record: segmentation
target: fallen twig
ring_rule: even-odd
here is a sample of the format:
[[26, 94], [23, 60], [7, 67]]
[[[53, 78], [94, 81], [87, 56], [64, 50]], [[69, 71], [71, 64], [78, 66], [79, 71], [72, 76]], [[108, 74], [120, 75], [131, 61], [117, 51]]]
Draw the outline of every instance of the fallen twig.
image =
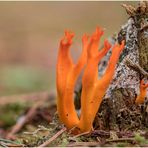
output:
[[64, 132], [66, 131], [66, 128], [65, 127], [63, 128], [59, 131], [53, 136], [48, 140], [44, 142], [44, 143], [39, 146], [40, 147], [46, 147], [48, 145], [53, 141]]
[[100, 146], [99, 142], [76, 142], [66, 145], [69, 147], [76, 147], [81, 146], [85, 147], [92, 146]]
[[[121, 138], [122, 137], [133, 138], [135, 136], [135, 132], [129, 131], [118, 131], [116, 132], [117, 136]], [[98, 136], [105, 136], [110, 137], [110, 132], [109, 131], [99, 130], [95, 130], [91, 132], [90, 135], [91, 136], [97, 137]], [[148, 134], [148, 132], [146, 131], [144, 132], [139, 132], [140, 136], [142, 136], [146, 138], [147, 138]]]
[[20, 144], [16, 142], [6, 139], [0, 138], [0, 146], [7, 147], [22, 147], [23, 145], [24, 144]]
[[110, 132], [109, 132], [102, 130], [95, 130], [91, 132], [91, 135], [95, 135], [104, 136], [110, 136]]
[[139, 65], [135, 63], [134, 63], [130, 60], [126, 60], [125, 64], [131, 69], [137, 72], [147, 78], [148, 78], [148, 73]]
[[8, 147], [7, 146], [4, 142], [0, 142], [0, 146], [4, 147]]
[[24, 134], [29, 135], [38, 135], [36, 134], [40, 131], [49, 131], [49, 129], [44, 127], [44, 126], [39, 125], [38, 127], [40, 127], [33, 132], [24, 132]]
[[[14, 96], [9, 98], [10, 97], [6, 98], [4, 97], [0, 98], [0, 105], [4, 104], [17, 102], [19, 98], [20, 103], [22, 101], [26, 102], [25, 101], [30, 103], [34, 101], [34, 104], [33, 105], [27, 113], [27, 114], [20, 117], [16, 123], [12, 128], [11, 130], [6, 136], [7, 139], [15, 139], [15, 136], [14, 135], [19, 131], [20, 131], [23, 126], [34, 117], [36, 113], [38, 108], [42, 106], [45, 102], [45, 101], [49, 100], [49, 106], [51, 106], [55, 105], [55, 97], [53, 93], [41, 92], [43, 93], [37, 93], [26, 95], [22, 95], [15, 97]], [[5, 101], [1, 101], [1, 99], [12, 100], [7, 102]]]
[[136, 8], [130, 5], [123, 4], [121, 5], [124, 9], [125, 7], [125, 9], [127, 13], [127, 14], [132, 15], [134, 15], [136, 11]]
[[78, 138], [78, 137], [90, 134], [90, 132], [84, 132], [86, 133], [81, 133], [79, 134], [68, 138], [69, 140], [74, 141], [76, 142], [76, 138]]
[[33, 105], [26, 115], [21, 116], [17, 122], [12, 128], [10, 132], [7, 134], [6, 138], [9, 139], [14, 139], [14, 133], [15, 135], [18, 131], [22, 130], [21, 129], [24, 125], [25, 124], [31, 119], [32, 119], [34, 115], [35, 115], [38, 108], [39, 107], [45, 102], [41, 100], [39, 101]]
[[73, 138], [77, 138], [81, 136], [87, 135], [91, 132], [83, 132], [85, 133], [81, 133], [75, 136], [73, 136]]
[[120, 138], [118, 139], [114, 139], [106, 140], [106, 143], [115, 142], [121, 142], [127, 141], [131, 142], [136, 140], [133, 138]]
[[24, 147], [24, 145], [20, 144], [9, 144], [5, 143], [0, 143], [2, 145], [3, 144], [4, 147]]
[[148, 29], [148, 24], [144, 25], [143, 25], [140, 31], [142, 31], [146, 29]]

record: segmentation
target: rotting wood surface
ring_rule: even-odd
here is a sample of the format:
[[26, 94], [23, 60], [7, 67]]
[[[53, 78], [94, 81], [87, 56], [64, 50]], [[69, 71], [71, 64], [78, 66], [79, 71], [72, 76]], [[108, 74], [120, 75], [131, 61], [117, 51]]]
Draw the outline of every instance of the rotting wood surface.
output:
[[[117, 130], [140, 129], [148, 126], [148, 101], [145, 101], [145, 104], [141, 105], [135, 105], [135, 99], [139, 92], [139, 88], [140, 80], [144, 78], [147, 82], [148, 76], [147, 78], [148, 66], [148, 10], [148, 2], [140, 2], [138, 7], [136, 8], [126, 5], [122, 5], [125, 7], [126, 11], [130, 16], [126, 24], [122, 26], [122, 27], [118, 34], [117, 39], [119, 43], [124, 39], [126, 43], [125, 48], [122, 54], [121, 54], [119, 62], [117, 66], [114, 78], [108, 90], [104, 100], [102, 103], [102, 108], [100, 109], [96, 118], [100, 117], [99, 123], [102, 119], [102, 124], [95, 122], [96, 127], [101, 128], [100, 124], [103, 125], [102, 128], [116, 129]], [[125, 63], [129, 60], [136, 65], [137, 65], [141, 68], [137, 70], [132, 69]], [[145, 75], [142, 74], [144, 70]]]
[[[95, 129], [110, 129], [110, 130], [114, 129], [119, 130], [138, 129], [148, 127], [148, 101], [145, 101], [145, 104], [141, 105], [136, 105], [135, 102], [136, 97], [139, 93], [139, 88], [140, 80], [144, 78], [147, 82], [148, 76], [148, 18], [148, 1], [141, 1], [136, 9], [132, 6], [123, 4], [122, 6], [125, 8], [127, 13], [129, 17], [126, 23], [121, 28], [117, 36], [110, 38], [111, 43], [117, 42], [120, 43], [124, 39], [126, 44], [124, 50], [121, 55], [118, 63], [116, 69], [114, 77], [107, 91], [101, 106], [94, 122]], [[111, 54], [111, 48], [108, 53], [102, 60], [99, 65], [99, 76], [103, 75], [104, 72]], [[80, 107], [80, 101], [81, 87], [77, 87], [75, 101], [78, 106], [78, 110]], [[131, 61], [133, 65], [129, 65]], [[81, 85], [76, 85], [79, 86]]]

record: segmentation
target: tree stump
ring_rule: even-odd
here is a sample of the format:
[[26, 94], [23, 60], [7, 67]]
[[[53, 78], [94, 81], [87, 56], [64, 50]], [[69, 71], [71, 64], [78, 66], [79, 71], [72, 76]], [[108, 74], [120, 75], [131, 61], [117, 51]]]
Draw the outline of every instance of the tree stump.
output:
[[[143, 79], [146, 81], [148, 80], [148, 22], [148, 2], [140, 2], [137, 8], [132, 6], [123, 4], [123, 6], [126, 10], [129, 15], [129, 17], [126, 24], [122, 26], [115, 40], [119, 43], [123, 40], [125, 40], [125, 48], [123, 52], [120, 57], [119, 61], [117, 65], [114, 77], [107, 91], [101, 106], [95, 119], [94, 124], [95, 128], [99, 129], [120, 130], [137, 129], [142, 129], [148, 127], [148, 100], [146, 100], [144, 104], [140, 105], [136, 105], [135, 102], [136, 97], [139, 93], [139, 88], [140, 80]], [[104, 73], [111, 51], [101, 62], [99, 65], [99, 71], [100, 75]]]
[[[94, 128], [96, 129], [121, 130], [136, 129], [134, 128], [140, 129], [148, 127], [148, 100], [146, 100], [144, 104], [140, 105], [135, 105], [135, 100], [139, 92], [139, 88], [140, 80], [143, 79], [146, 81], [148, 80], [148, 1], [142, 2], [141, 0], [137, 8], [130, 5], [122, 5], [125, 9], [129, 17], [126, 23], [121, 28], [121, 29], [117, 35], [109, 38], [110, 43], [113, 44], [117, 42], [120, 44], [122, 40], [125, 40], [125, 48], [122, 53], [119, 60], [118, 64], [117, 64], [114, 77], [107, 91], [100, 108], [96, 116], [94, 123]], [[105, 70], [109, 60], [112, 50], [112, 48], [103, 59], [102, 59], [98, 66], [99, 76], [102, 76]], [[81, 81], [79, 80], [76, 86], [75, 104], [77, 109], [80, 109], [80, 100], [82, 88], [81, 85]]]

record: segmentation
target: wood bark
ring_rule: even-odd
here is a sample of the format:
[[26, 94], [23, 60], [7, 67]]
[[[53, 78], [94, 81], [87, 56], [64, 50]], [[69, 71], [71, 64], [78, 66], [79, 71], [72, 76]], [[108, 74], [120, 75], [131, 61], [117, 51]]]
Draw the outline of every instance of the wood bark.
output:
[[[123, 4], [123, 6], [129, 16], [127, 21], [121, 28], [119, 32], [116, 36], [109, 38], [110, 42], [113, 44], [116, 42], [121, 43], [122, 40], [125, 40], [125, 48], [121, 55], [118, 63], [116, 69], [114, 77], [107, 91], [101, 106], [97, 114], [95, 119], [94, 124], [95, 129], [123, 130], [148, 127], [148, 100], [146, 100], [144, 104], [140, 105], [136, 105], [135, 102], [136, 97], [139, 93], [139, 88], [140, 80], [143, 79], [146, 81], [148, 80], [148, 1], [141, 1], [136, 9], [132, 6]], [[103, 75], [109, 60], [111, 53], [111, 48], [107, 55], [103, 58], [99, 64], [98, 72], [99, 70], [99, 76]], [[76, 95], [75, 100], [77, 109], [80, 109], [81, 84], [79, 82], [76, 88]]]
[[[146, 81], [148, 80], [148, 22], [148, 2], [144, 2], [140, 1], [137, 8], [127, 5], [123, 5], [129, 15], [129, 17], [126, 24], [122, 26], [116, 38], [116, 39], [119, 44], [123, 40], [125, 40], [126, 44], [123, 52], [120, 57], [119, 62], [117, 65], [116, 70], [113, 81], [110, 85], [103, 102], [101, 107], [99, 110], [94, 123], [95, 127], [100, 129], [101, 128], [105, 129], [107, 128], [111, 130], [113, 129], [120, 130], [125, 130], [138, 128], [139, 129], [143, 128], [148, 127], [148, 100], [146, 100], [144, 104], [140, 105], [136, 105], [135, 102], [136, 97], [139, 93], [139, 88], [140, 80], [143, 79]], [[108, 60], [109, 56], [105, 58]], [[100, 67], [104, 67], [101, 64]]]

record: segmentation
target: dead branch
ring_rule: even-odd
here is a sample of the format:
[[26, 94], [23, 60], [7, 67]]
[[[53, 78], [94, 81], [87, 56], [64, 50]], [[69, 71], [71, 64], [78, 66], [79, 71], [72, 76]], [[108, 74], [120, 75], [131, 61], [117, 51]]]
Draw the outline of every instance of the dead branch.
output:
[[77, 138], [81, 136], [87, 135], [91, 132], [83, 132], [85, 133], [81, 133], [75, 136], [73, 136], [73, 138]]
[[125, 8], [126, 11], [128, 15], [134, 15], [136, 12], [136, 8], [130, 5], [123, 4], [121, 5], [124, 9]]
[[102, 130], [95, 130], [91, 132], [92, 137], [93, 135], [98, 136], [110, 136], [110, 132], [109, 132]]
[[137, 72], [145, 77], [147, 77], [148, 79], [148, 73], [139, 65], [134, 63], [130, 60], [128, 60], [130, 59], [126, 60], [125, 64], [131, 69]]
[[145, 25], [145, 23], [141, 28], [140, 32], [141, 30], [141, 32], [147, 29], [148, 29], [148, 24]]
[[[103, 136], [110, 137], [110, 132], [109, 131], [99, 130], [95, 130], [91, 132], [90, 135], [91, 136], [97, 137], [98, 136]], [[118, 137], [124, 137], [133, 138], [135, 135], [135, 133], [131, 131], [124, 131], [126, 132], [121, 131], [117, 131], [116, 133]], [[142, 136], [146, 138], [148, 137], [148, 133], [146, 130], [145, 132], [141, 132], [139, 133], [141, 137]]]
[[64, 132], [66, 131], [66, 128], [65, 127], [63, 128], [59, 131], [52, 137], [48, 140], [44, 142], [44, 143], [39, 146], [40, 147], [46, 147], [47, 146], [59, 136]]
[[66, 145], [69, 147], [79, 147], [77, 146], [81, 147], [83, 146], [83, 147], [96, 146], [100, 146], [99, 142], [76, 142]]
[[39, 101], [32, 106], [26, 115], [21, 116], [17, 122], [12, 128], [11, 130], [6, 136], [7, 139], [14, 139], [14, 135], [19, 131], [20, 131], [23, 126], [35, 116], [37, 110], [41, 105], [42, 107], [42, 105], [44, 102], [44, 100], [41, 100]]
[[13, 141], [6, 139], [0, 138], [0, 146], [7, 147], [23, 147], [24, 145], [23, 144], [19, 144]]
[[106, 143], [115, 142], [126, 142], [124, 141], [132, 142], [136, 140], [133, 138], [118, 138], [120, 139], [116, 139], [106, 140]]

